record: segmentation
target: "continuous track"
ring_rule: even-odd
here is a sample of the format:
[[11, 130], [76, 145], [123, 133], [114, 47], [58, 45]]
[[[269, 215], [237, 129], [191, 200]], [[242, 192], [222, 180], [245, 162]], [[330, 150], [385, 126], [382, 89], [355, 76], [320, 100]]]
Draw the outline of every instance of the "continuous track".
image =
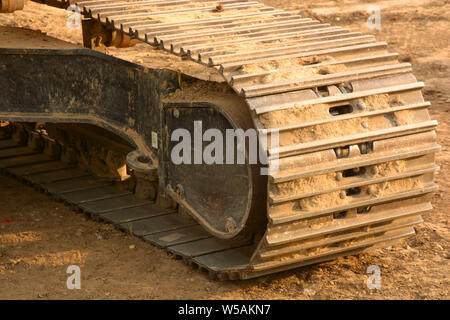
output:
[[[99, 218], [109, 221], [207, 270], [221, 279], [245, 279], [333, 259], [339, 256], [352, 254], [413, 235], [414, 225], [422, 221], [420, 215], [432, 210], [428, 194], [438, 189], [432, 178], [438, 168], [434, 163], [434, 154], [439, 151], [435, 135], [436, 121], [431, 120], [428, 113], [430, 102], [425, 102], [421, 93], [423, 83], [417, 82], [408, 63], [399, 63], [397, 54], [389, 52], [386, 43], [376, 41], [373, 36], [354, 32], [263, 5], [255, 1], [193, 1], [175, 0], [130, 1], [101, 0], [70, 2], [79, 5], [85, 17], [97, 20], [105, 27], [217, 70], [237, 93], [246, 99], [255, 127], [271, 134], [279, 131], [280, 147], [268, 149], [272, 168], [277, 168], [268, 178], [267, 228], [261, 241], [252, 243], [236, 243], [214, 239], [191, 220], [138, 199], [130, 194], [118, 193], [94, 177], [80, 177], [87, 174], [67, 168], [41, 174], [26, 170], [34, 168], [45, 171], [45, 166], [28, 166], [37, 155], [22, 158], [23, 148], [9, 146], [9, 141], [2, 141], [7, 147], [1, 149], [2, 166], [7, 172], [15, 175]], [[70, 189], [86, 180], [93, 184], [88, 191]], [[60, 2], [61, 7], [67, 6], [69, 2]]]

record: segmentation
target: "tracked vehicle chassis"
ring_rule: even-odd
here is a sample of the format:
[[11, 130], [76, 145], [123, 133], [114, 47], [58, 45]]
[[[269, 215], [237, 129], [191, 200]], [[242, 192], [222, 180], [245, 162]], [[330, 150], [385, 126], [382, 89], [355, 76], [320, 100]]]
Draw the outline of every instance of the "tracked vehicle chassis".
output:
[[[133, 170], [157, 173], [160, 188], [156, 201], [157, 209], [130, 210], [153, 203], [134, 203], [135, 195], [119, 194], [124, 203], [108, 201], [91, 207], [105, 198], [82, 198], [87, 191], [70, 189], [70, 185], [78, 185], [80, 181], [71, 181], [64, 199], [96, 217], [107, 213], [111, 221], [207, 270], [222, 279], [250, 278], [333, 259], [337, 257], [360, 252], [414, 235], [414, 226], [422, 221], [421, 214], [431, 211], [430, 194], [437, 189], [433, 176], [439, 167], [435, 165], [435, 154], [441, 148], [436, 144], [435, 121], [431, 120], [428, 111], [430, 105], [421, 94], [422, 83], [416, 81], [409, 63], [399, 63], [397, 54], [389, 52], [386, 43], [376, 41], [372, 35], [364, 35], [260, 4], [256, 1], [224, 0], [220, 4], [197, 1], [136, 1], [130, 2], [94, 0], [78, 2], [84, 17], [85, 45], [96, 49], [110, 45], [122, 47], [138, 41], [203, 66], [221, 75], [240, 101], [224, 104], [214, 101], [168, 101], [160, 97], [180, 86], [180, 73], [146, 69], [130, 65], [131, 69], [118, 72], [102, 67], [108, 59], [92, 64], [87, 61], [70, 75], [74, 89], [67, 86], [59, 97], [58, 77], [48, 78], [36, 72], [53, 86], [39, 97], [37, 107], [30, 108], [26, 103], [34, 104], [26, 95], [22, 96], [16, 84], [29, 81], [28, 93], [40, 87], [34, 73], [28, 74], [25, 66], [13, 73], [4, 82], [6, 100], [11, 106], [0, 106], [0, 119], [11, 121], [35, 121], [92, 122], [127, 139], [136, 150], [128, 156], [127, 166]], [[206, 128], [254, 128], [270, 135], [280, 135], [280, 146], [268, 146], [270, 175], [262, 177], [255, 166], [172, 166], [168, 153], [173, 146], [169, 140], [170, 132], [182, 126], [192, 133], [192, 121], [200, 119], [206, 123]], [[41, 175], [17, 159], [25, 149], [20, 149], [7, 139], [4, 143], [5, 172], [26, 177], [33, 185], [42, 186]], [[74, 172], [63, 169], [55, 176], [45, 174], [45, 178], [57, 183], [71, 180]], [[166, 212], [159, 199], [166, 194], [178, 203], [177, 212]], [[98, 97], [103, 95], [115, 97], [111, 103], [113, 112]], [[73, 2], [55, 0], [47, 4], [64, 8]], [[34, 56], [33, 68], [42, 68], [44, 61]], [[99, 194], [108, 199], [113, 191], [102, 187]], [[102, 85], [87, 86], [91, 79], [100, 79]], [[196, 225], [178, 221], [185, 218], [184, 211]], [[11, 70], [17, 62], [8, 55], [7, 61]], [[53, 71], [63, 79], [68, 76], [61, 71]], [[27, 59], [29, 52], [16, 56]], [[78, 79], [87, 79], [84, 88]], [[22, 167], [14, 173], [9, 167]], [[90, 71], [79, 76], [87, 67]]]

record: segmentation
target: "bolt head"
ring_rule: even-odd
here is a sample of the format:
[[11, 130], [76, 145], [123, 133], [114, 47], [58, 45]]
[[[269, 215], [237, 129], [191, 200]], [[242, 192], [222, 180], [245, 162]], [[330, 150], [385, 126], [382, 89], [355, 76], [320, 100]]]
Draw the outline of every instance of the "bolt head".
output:
[[228, 217], [230, 218], [227, 218], [225, 226], [227, 231], [230, 233], [232, 233], [236, 228], [236, 224], [233, 218], [232, 217]]
[[362, 111], [366, 109], [366, 104], [365, 106], [364, 102], [360, 101], [358, 101], [356, 107], [357, 105], [358, 110], [361, 110]]

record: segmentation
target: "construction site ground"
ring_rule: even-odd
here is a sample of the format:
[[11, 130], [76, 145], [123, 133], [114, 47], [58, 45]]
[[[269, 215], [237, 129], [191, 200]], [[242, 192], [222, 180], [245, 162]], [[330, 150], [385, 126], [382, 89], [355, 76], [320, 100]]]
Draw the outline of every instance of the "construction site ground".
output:
[[[424, 90], [425, 99], [432, 102], [431, 116], [439, 122], [437, 138], [443, 149], [437, 156], [437, 163], [442, 167], [436, 179], [441, 189], [433, 196], [434, 211], [424, 216], [425, 222], [416, 228], [417, 236], [389, 247], [362, 254], [247, 281], [219, 282], [210, 280], [206, 274], [192, 268], [162, 251], [109, 225], [93, 221], [10, 177], [0, 176], [0, 299], [450, 299], [449, 258], [450, 156], [450, 78], [450, 0], [401, 0], [377, 1], [339, 0], [335, 1], [319, 0], [290, 1], [286, 0], [264, 0], [267, 4], [290, 10], [336, 25], [375, 34], [377, 39], [389, 42], [391, 48], [398, 52], [402, 61], [412, 63], [416, 77], [427, 84]], [[13, 26], [42, 31], [50, 36], [78, 44], [82, 44], [81, 29], [67, 29], [67, 11], [29, 2], [23, 11], [0, 15], [0, 26]], [[66, 285], [68, 265], [81, 266], [81, 290], [68, 290]], [[381, 30], [369, 30], [367, 26], [367, 7], [377, 5], [381, 10]], [[372, 290], [367, 287], [367, 266], [376, 265], [381, 268], [381, 288]], [[122, 52], [121, 57], [137, 63], [143, 62], [138, 54], [141, 45]], [[172, 62], [169, 58], [160, 63], [159, 67], [169, 67]]]

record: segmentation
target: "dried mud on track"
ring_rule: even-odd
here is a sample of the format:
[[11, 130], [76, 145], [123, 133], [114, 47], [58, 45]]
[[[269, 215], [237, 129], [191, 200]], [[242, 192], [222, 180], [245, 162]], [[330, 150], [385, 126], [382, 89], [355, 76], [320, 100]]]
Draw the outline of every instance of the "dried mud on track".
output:
[[[384, 299], [449, 299], [449, 230], [448, 213], [450, 205], [450, 174], [448, 170], [450, 155], [449, 113], [450, 109], [450, 5], [449, 1], [403, 0], [381, 1], [306, 1], [264, 0], [267, 4], [293, 10], [329, 23], [367, 32], [366, 21], [368, 17], [366, 10], [369, 5], [380, 5], [383, 29], [374, 33], [379, 40], [388, 40], [392, 49], [400, 53], [403, 61], [412, 63], [416, 77], [427, 84], [424, 91], [426, 99], [432, 101], [431, 116], [439, 121], [438, 136], [443, 151], [436, 157], [442, 171], [436, 177], [441, 189], [433, 197], [434, 212], [424, 216], [425, 222], [416, 228], [417, 236], [391, 247], [249, 281], [223, 283], [210, 281], [206, 275], [190, 268], [159, 250], [108, 225], [94, 222], [11, 178], [0, 177], [0, 298], [63, 299], [131, 299]], [[81, 30], [67, 30], [66, 25], [66, 12], [29, 2], [24, 11], [0, 16], [0, 25], [18, 26], [42, 31], [51, 36], [75, 43], [81, 43]], [[66, 267], [72, 264], [80, 265], [82, 274], [82, 290], [66, 290]], [[381, 289], [372, 291], [366, 288], [366, 268], [372, 264], [381, 267]], [[122, 57], [138, 63], [137, 49], [128, 49]], [[170, 67], [171, 59], [163, 57], [161, 67]]]

